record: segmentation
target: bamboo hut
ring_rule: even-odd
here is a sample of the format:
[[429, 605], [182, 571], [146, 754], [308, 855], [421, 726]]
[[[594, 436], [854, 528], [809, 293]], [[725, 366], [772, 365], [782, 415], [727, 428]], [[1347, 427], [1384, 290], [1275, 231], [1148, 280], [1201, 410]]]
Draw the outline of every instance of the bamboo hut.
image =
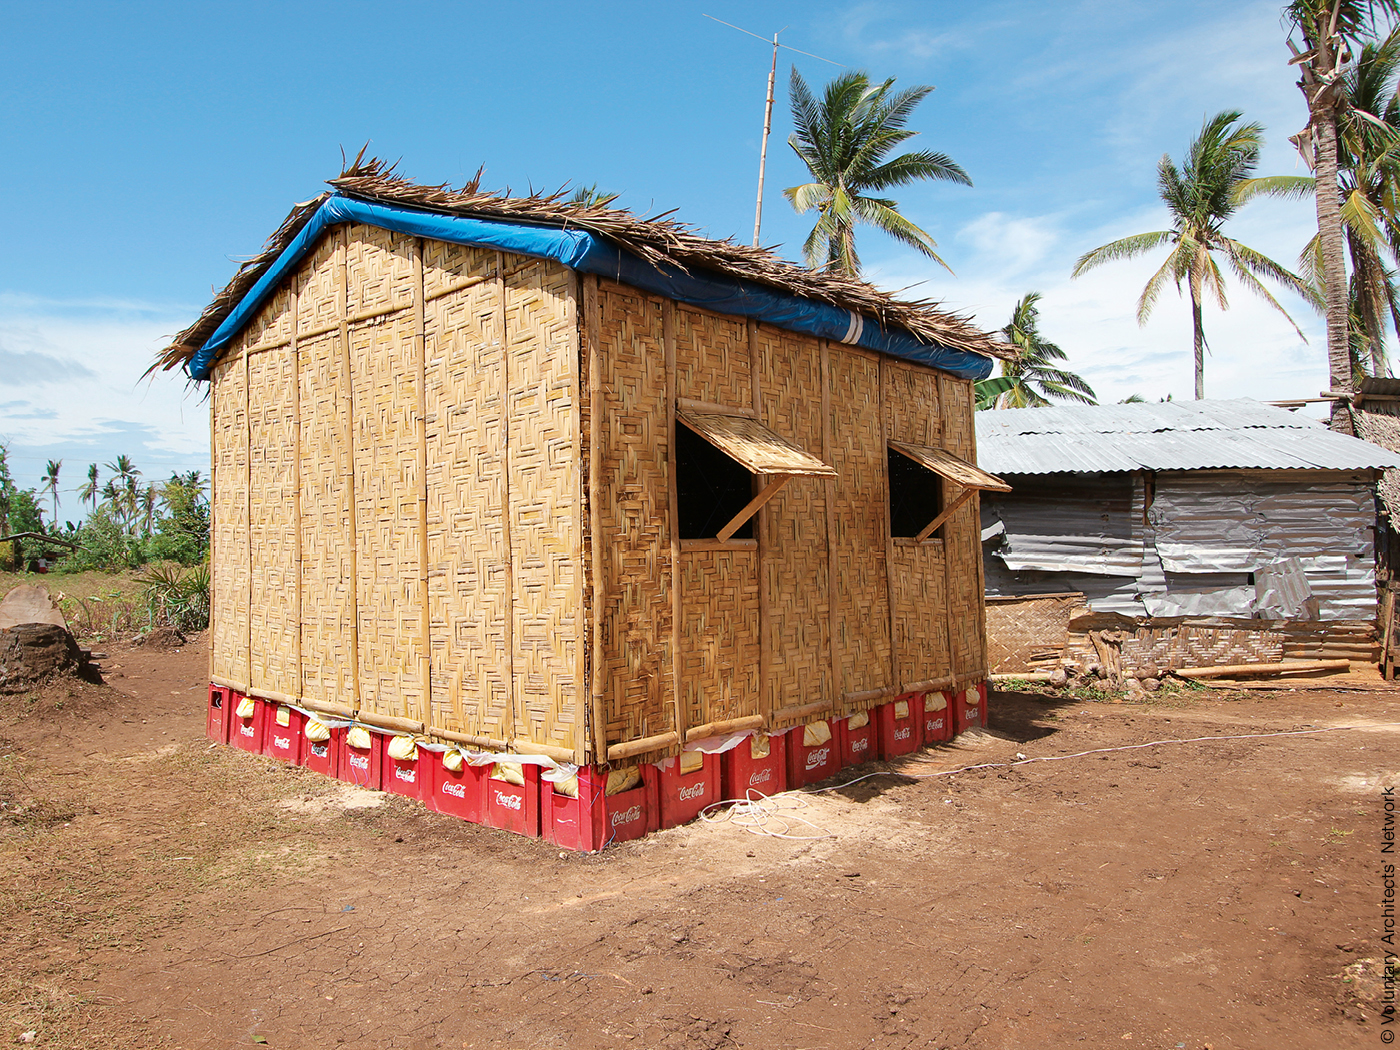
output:
[[763, 250], [701, 238], [677, 223], [540, 195], [520, 198], [412, 184], [373, 161], [355, 163], [318, 199], [299, 206], [159, 362], [211, 383], [213, 604], [211, 681], [238, 691], [436, 738], [596, 766], [662, 760], [696, 739], [758, 726], [773, 731], [866, 710], [899, 694], [979, 683], [986, 668], [977, 491], [1001, 484], [975, 467], [972, 384], [1006, 348], [956, 316], [889, 297], [860, 281], [800, 269]]

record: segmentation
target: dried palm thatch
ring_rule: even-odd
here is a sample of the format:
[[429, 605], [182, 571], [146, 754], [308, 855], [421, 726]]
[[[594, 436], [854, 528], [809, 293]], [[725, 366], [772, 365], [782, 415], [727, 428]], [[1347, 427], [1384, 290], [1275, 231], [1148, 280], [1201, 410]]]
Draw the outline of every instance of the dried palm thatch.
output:
[[[855, 278], [806, 269], [785, 261], [770, 250], [701, 237], [666, 213], [641, 219], [629, 211], [565, 200], [566, 189], [520, 197], [480, 190], [480, 173], [460, 189], [442, 185], [419, 185], [394, 173], [393, 167], [375, 158], [363, 160], [363, 152], [329, 184], [342, 195], [373, 202], [412, 207], [439, 213], [545, 224], [588, 231], [652, 264], [713, 271], [874, 318], [882, 327], [902, 329], [925, 341], [995, 357], [1009, 357], [1011, 349], [974, 326], [965, 318], [938, 310], [934, 301], [900, 301]], [[152, 370], [181, 366], [197, 351], [304, 226], [330, 193], [296, 205], [259, 254], [245, 263], [194, 324], [184, 331], [159, 356]]]

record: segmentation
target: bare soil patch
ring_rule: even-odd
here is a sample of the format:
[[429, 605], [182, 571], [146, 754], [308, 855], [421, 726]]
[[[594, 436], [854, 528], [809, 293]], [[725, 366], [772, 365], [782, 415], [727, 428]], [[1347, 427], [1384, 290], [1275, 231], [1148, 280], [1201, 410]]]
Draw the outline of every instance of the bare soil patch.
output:
[[[736, 819], [692, 825], [589, 857], [433, 815], [411, 802], [365, 793], [203, 740], [204, 639], [174, 651], [110, 647], [105, 686], [69, 681], [0, 702], [0, 1043], [34, 1031], [34, 1046], [67, 1047], [680, 1047], [1283, 1047], [1328, 1049], [1377, 1045], [1379, 788], [1395, 782], [1400, 696], [1388, 688], [1301, 683], [1293, 690], [1207, 691], [1123, 705], [1004, 693], [993, 700], [991, 733], [920, 753], [844, 788], [778, 799], [762, 830]], [[1103, 750], [1160, 741], [1320, 729], [1328, 732]]]

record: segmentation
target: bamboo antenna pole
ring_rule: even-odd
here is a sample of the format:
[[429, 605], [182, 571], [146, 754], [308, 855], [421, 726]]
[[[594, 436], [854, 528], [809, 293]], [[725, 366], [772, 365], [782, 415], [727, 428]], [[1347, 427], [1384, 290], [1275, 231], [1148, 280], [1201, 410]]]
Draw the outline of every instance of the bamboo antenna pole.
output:
[[607, 725], [605, 707], [604, 649], [602, 627], [605, 596], [600, 497], [602, 485], [601, 417], [605, 408], [602, 390], [600, 340], [600, 308], [598, 277], [586, 274], [583, 279], [584, 318], [582, 327], [588, 358], [589, 435], [588, 496], [590, 524], [591, 598], [591, 678], [589, 685], [592, 729], [591, 752], [595, 762], [603, 762], [607, 755]]
[[776, 66], [779, 45], [778, 32], [772, 38], [772, 61], [767, 87], [764, 128], [761, 145], [760, 164], [753, 241], [753, 247], [760, 247], [760, 233], [765, 177], [767, 144], [771, 130], [771, 122], [775, 88]]
[[432, 717], [431, 690], [430, 631], [430, 611], [428, 591], [428, 500], [426, 362], [426, 332], [424, 282], [424, 241], [415, 237], [413, 254], [414, 344], [417, 391], [417, 432], [419, 585], [421, 647], [419, 658], [422, 691], [416, 719], [426, 724]]
[[510, 739], [518, 735], [517, 706], [517, 692], [515, 676], [514, 625], [517, 585], [511, 527], [511, 484], [510, 397], [511, 388], [508, 319], [505, 276], [506, 263], [503, 252], [496, 253], [497, 274], [496, 287], [502, 359], [500, 401], [503, 469], [502, 474], [502, 517], [503, 545], [506, 561], [507, 598], [504, 625], [504, 641], [506, 652], [507, 699], [510, 715]]
[[361, 706], [361, 680], [359, 660], [359, 611], [358, 538], [355, 474], [355, 446], [354, 377], [350, 344], [348, 314], [348, 280], [347, 263], [349, 226], [343, 228], [336, 248], [337, 296], [337, 310], [340, 320], [339, 335], [346, 402], [344, 411], [346, 444], [349, 466], [345, 481], [350, 539], [349, 550], [351, 587], [350, 592], [351, 626], [350, 635], [352, 696], [356, 710]]
[[672, 617], [671, 642], [671, 671], [673, 694], [673, 728], [683, 740], [686, 730], [686, 714], [682, 699], [681, 656], [682, 616], [680, 551], [676, 440], [676, 353], [675, 308], [671, 300], [666, 298], [663, 302], [662, 317], [665, 375], [665, 401], [667, 408], [667, 477], [670, 548], [670, 574]]

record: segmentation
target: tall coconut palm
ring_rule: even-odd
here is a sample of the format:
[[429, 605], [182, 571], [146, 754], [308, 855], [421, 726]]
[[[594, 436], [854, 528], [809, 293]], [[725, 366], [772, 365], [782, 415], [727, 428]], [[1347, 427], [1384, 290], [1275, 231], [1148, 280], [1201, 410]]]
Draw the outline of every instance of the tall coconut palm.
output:
[[1014, 408], [1049, 406], [1055, 400], [1097, 405], [1095, 393], [1090, 385], [1076, 374], [1059, 367], [1054, 363], [1067, 360], [1067, 355], [1060, 347], [1044, 338], [1039, 331], [1038, 292], [1030, 292], [1015, 305], [1010, 321], [1001, 331], [1002, 336], [1017, 350], [1015, 360], [1002, 360], [1000, 376], [979, 384], [979, 395], [977, 407]]
[[138, 491], [141, 472], [127, 455], [123, 454], [118, 456], [115, 462], [106, 464], [106, 468], [115, 475], [111, 485], [116, 495], [115, 501], [129, 527], [134, 527], [138, 508], [139, 498]]
[[1172, 229], [1125, 237], [1087, 252], [1077, 262], [1073, 272], [1075, 277], [1106, 262], [1135, 257], [1169, 244], [1172, 248], [1165, 262], [1147, 283], [1137, 303], [1137, 322], [1145, 324], [1167, 280], [1175, 282], [1178, 292], [1186, 281], [1192, 310], [1196, 399], [1204, 398], [1203, 368], [1206, 345], [1202, 312], [1204, 294], [1210, 293], [1222, 310], [1229, 309], [1223, 275], [1214, 255], [1221, 255], [1240, 283], [1279, 311], [1302, 337], [1301, 331], [1260, 280], [1261, 276], [1305, 296], [1309, 293], [1304, 281], [1280, 264], [1226, 235], [1221, 228], [1245, 202], [1259, 196], [1296, 196], [1307, 191], [1311, 182], [1305, 177], [1252, 178], [1262, 143], [1262, 126], [1256, 123], [1237, 125], [1243, 114], [1226, 110], [1206, 120], [1199, 135], [1191, 142], [1181, 169], [1165, 154], [1158, 164], [1158, 190], [1172, 217]]
[[91, 463], [88, 469], [86, 482], [77, 489], [81, 501], [88, 503], [91, 509], [95, 510], [99, 493], [99, 469], [97, 464]]
[[52, 503], [52, 514], [51, 519], [55, 527], [57, 526], [58, 488], [59, 477], [62, 465], [62, 460], [48, 460], [46, 466], [46, 470], [41, 480], [42, 488], [47, 489], [51, 495]]
[[858, 277], [861, 265], [855, 246], [855, 225], [870, 224], [948, 268], [936, 252], [933, 237], [899, 213], [897, 201], [873, 194], [920, 180], [940, 180], [972, 185], [967, 173], [944, 153], [917, 151], [890, 157], [892, 150], [917, 134], [905, 127], [912, 111], [934, 88], [922, 85], [893, 93], [894, 77], [872, 86], [867, 74], [858, 70], [842, 74], [828, 84], [819, 103], [794, 66], [790, 81], [790, 100], [795, 129], [788, 142], [810, 172], [813, 181], [783, 191], [800, 215], [815, 209], [819, 217], [803, 248], [807, 264]]
[[[1377, 24], [1377, 17], [1400, 15], [1400, 0], [1293, 0], [1284, 10], [1290, 26], [1289, 47], [1301, 75], [1298, 84], [1309, 106], [1309, 126], [1291, 138], [1317, 177], [1315, 200], [1328, 345], [1328, 365], [1332, 391], [1348, 395], [1353, 389], [1350, 347], [1341, 196], [1338, 180], [1338, 116], [1346, 107], [1343, 72], [1352, 47]], [[1334, 401], [1332, 423], [1334, 429], [1351, 430], [1349, 418]], [[1295, 31], [1303, 37], [1301, 50], [1290, 37]]]

